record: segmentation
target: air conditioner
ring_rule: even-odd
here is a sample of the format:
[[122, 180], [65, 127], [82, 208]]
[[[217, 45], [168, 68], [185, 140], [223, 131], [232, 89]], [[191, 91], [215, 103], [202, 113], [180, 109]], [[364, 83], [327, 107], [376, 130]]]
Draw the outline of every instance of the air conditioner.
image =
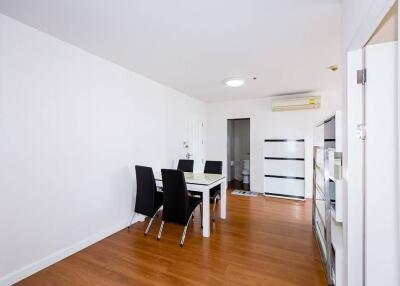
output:
[[316, 109], [320, 108], [321, 99], [320, 96], [309, 96], [305, 97], [299, 97], [287, 99], [278, 99], [272, 100], [272, 105], [271, 103], [272, 111], [286, 111], [299, 110], [312, 109]]

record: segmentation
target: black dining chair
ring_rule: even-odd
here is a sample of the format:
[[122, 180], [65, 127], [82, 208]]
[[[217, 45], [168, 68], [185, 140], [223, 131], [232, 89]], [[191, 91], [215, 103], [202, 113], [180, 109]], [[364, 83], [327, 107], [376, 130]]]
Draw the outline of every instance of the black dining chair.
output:
[[[136, 172], [137, 190], [135, 208], [135, 212], [146, 216], [151, 217], [147, 227], [144, 233], [146, 236], [156, 215], [160, 209], [163, 203], [163, 193], [157, 191], [154, 175], [151, 167], [140, 166], [136, 165], [135, 168]], [[131, 226], [132, 220], [130, 224]]]
[[193, 172], [194, 160], [182, 159], [180, 159], [178, 163], [178, 165], [177, 169], [182, 171], [185, 172]]
[[184, 173], [180, 170], [162, 169], [163, 193], [163, 209], [162, 220], [157, 238], [160, 241], [164, 223], [167, 222], [176, 223], [185, 226], [181, 237], [180, 246], [183, 246], [188, 226], [196, 207], [200, 205], [200, 210], [202, 214], [201, 200], [200, 198], [190, 197], [188, 195]]
[[[204, 173], [217, 174], [222, 174], [222, 161], [205, 161]], [[210, 189], [210, 202], [213, 203], [213, 213], [212, 220], [215, 221], [215, 211], [219, 198], [220, 200], [221, 185], [218, 185]]]

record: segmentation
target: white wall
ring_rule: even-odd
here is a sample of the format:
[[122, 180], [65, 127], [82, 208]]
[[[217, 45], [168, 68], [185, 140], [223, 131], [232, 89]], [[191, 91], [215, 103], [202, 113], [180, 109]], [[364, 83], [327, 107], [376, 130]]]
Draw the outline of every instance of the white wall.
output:
[[250, 118], [250, 139], [251, 137], [250, 150], [251, 170], [250, 181], [251, 191], [263, 192], [263, 180], [264, 176], [263, 171], [263, 143], [266, 138], [295, 138], [299, 139], [304, 138], [306, 147], [306, 178], [305, 182], [306, 186], [306, 197], [312, 197], [312, 156], [313, 134], [314, 126], [326, 117], [341, 108], [341, 95], [332, 91], [323, 93], [322, 98], [322, 109], [316, 110], [277, 112], [271, 112], [271, 99], [261, 99], [242, 101], [233, 101], [207, 104], [207, 121], [208, 125], [207, 132], [207, 157], [216, 160], [222, 160], [224, 163], [224, 172], [226, 172], [227, 150], [227, 119], [242, 118]]
[[132, 212], [135, 187], [133, 168], [134, 164], [145, 164], [155, 168], [172, 167], [172, 162], [185, 154], [181, 143], [187, 139], [187, 124], [191, 124], [192, 119], [204, 120], [205, 105], [176, 91], [136, 74], [4, 16], [0, 15], [0, 212], [0, 284], [9, 284], [127, 225]]
[[342, 44], [345, 50], [354, 50], [363, 46], [371, 36], [383, 18], [394, 4], [397, 0], [347, 0], [343, 1], [342, 12]]

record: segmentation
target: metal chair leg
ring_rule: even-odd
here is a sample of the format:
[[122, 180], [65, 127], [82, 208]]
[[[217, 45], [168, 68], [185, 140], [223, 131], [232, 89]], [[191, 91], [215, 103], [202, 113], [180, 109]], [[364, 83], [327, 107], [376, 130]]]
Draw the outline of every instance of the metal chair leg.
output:
[[144, 234], [146, 236], [151, 226], [153, 221], [156, 216], [158, 217], [158, 213], [160, 210], [162, 206], [160, 206], [160, 207], [153, 216], [150, 220]]
[[185, 238], [186, 237], [186, 233], [188, 225], [192, 217], [193, 213], [192, 213], [189, 218], [186, 225], [185, 224], [185, 228], [184, 228], [180, 243], [180, 246], [183, 247]]
[[154, 219], [154, 218], [157, 213], [154, 215], [153, 216], [150, 220], [144, 233], [145, 237], [147, 235], [150, 228]]
[[127, 228], [128, 228], [129, 231], [131, 225], [132, 225], [133, 220], [136, 214], [135, 212], [132, 216], [132, 217], [129, 224]]
[[163, 229], [164, 223], [164, 221], [162, 221], [160, 227], [157, 238], [157, 240], [160, 240], [161, 238], [161, 234]]

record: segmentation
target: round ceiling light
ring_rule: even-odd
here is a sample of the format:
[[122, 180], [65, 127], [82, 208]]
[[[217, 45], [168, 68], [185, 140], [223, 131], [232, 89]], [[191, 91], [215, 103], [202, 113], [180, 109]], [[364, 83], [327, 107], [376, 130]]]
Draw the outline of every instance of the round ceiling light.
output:
[[242, 86], [245, 82], [245, 80], [241, 78], [231, 78], [224, 80], [225, 85], [229, 86], [230, 87], [238, 87]]

